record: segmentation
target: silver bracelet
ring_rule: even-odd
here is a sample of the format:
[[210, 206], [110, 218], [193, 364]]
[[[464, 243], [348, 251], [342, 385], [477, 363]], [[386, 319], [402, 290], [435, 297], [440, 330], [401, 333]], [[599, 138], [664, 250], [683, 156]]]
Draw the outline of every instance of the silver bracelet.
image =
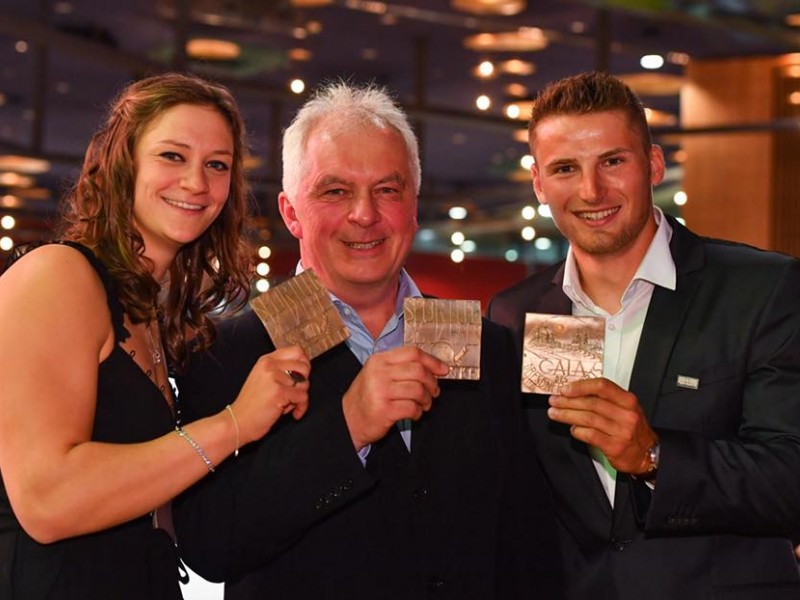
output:
[[203, 461], [210, 472], [215, 472], [215, 466], [205, 453], [201, 447], [196, 443], [192, 437], [188, 435], [182, 427], [176, 425], [175, 430], [178, 435], [187, 441]]
[[240, 433], [239, 429], [238, 422], [230, 404], [229, 404], [224, 407], [228, 412], [232, 418], [235, 430], [235, 444], [234, 457], [238, 457], [239, 453], [240, 443]]

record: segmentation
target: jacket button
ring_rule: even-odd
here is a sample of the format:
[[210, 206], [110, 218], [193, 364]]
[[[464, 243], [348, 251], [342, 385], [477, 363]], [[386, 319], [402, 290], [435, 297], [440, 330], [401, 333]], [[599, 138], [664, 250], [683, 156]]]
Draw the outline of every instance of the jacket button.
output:
[[429, 490], [426, 487], [422, 486], [414, 490], [412, 495], [415, 500], [422, 501], [426, 499], [429, 494]]

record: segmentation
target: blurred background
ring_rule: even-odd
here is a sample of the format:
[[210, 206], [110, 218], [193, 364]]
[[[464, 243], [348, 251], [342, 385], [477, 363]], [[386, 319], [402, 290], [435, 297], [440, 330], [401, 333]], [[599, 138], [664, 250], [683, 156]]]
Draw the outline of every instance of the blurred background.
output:
[[800, 1], [765, 0], [395, 0], [0, 0], [0, 266], [13, 246], [51, 237], [60, 199], [77, 176], [85, 147], [111, 98], [130, 80], [165, 70], [192, 71], [229, 85], [243, 108], [252, 140], [247, 172], [253, 187], [257, 216], [249, 233], [259, 250], [260, 265], [254, 276], [254, 293], [285, 278], [297, 262], [297, 245], [283, 226], [275, 205], [280, 186], [280, 135], [298, 107], [319, 82], [336, 78], [387, 85], [411, 116], [422, 144], [423, 185], [420, 197], [420, 228], [408, 267], [427, 293], [485, 300], [498, 289], [565, 256], [566, 245], [531, 189], [525, 128], [531, 97], [548, 82], [587, 69], [607, 70], [624, 78], [646, 103], [657, 143], [663, 144], [668, 162], [667, 180], [655, 191], [656, 203], [700, 233], [734, 239], [795, 254], [800, 253], [800, 207], [796, 196], [800, 138], [800, 17]]

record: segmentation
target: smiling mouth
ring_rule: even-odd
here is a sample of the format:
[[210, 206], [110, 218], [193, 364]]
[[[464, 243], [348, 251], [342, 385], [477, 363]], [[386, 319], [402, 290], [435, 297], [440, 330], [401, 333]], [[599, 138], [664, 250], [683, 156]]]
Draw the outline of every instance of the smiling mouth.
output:
[[580, 218], [589, 221], [598, 221], [606, 218], [618, 212], [620, 209], [619, 207], [611, 208], [599, 211], [582, 211], [574, 213]]
[[385, 238], [366, 242], [343, 242], [349, 248], [359, 250], [366, 250], [374, 248], [380, 245], [385, 242]]
[[172, 206], [183, 209], [193, 211], [199, 211], [203, 210], [204, 206], [171, 199], [163, 198], [166, 203]]

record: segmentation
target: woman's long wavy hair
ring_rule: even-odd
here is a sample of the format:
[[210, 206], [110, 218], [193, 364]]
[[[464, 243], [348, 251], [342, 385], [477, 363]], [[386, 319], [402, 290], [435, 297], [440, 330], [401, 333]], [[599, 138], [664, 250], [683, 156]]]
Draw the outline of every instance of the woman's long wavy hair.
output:
[[133, 222], [136, 145], [153, 120], [174, 106], [185, 104], [211, 107], [219, 112], [229, 124], [234, 144], [229, 195], [221, 213], [199, 238], [181, 248], [170, 267], [167, 294], [157, 311], [166, 350], [173, 368], [179, 369], [185, 365], [189, 349], [201, 350], [213, 341], [215, 330], [208, 313], [221, 304], [247, 301], [249, 254], [243, 235], [250, 193], [243, 172], [245, 132], [241, 114], [230, 92], [225, 88], [192, 75], [169, 73], [140, 80], [127, 86], [111, 104], [105, 121], [90, 141], [79, 179], [65, 198], [61, 237], [81, 243], [91, 248], [109, 271], [124, 309], [132, 323], [147, 322], [154, 317], [161, 287], [151, 275], [152, 264], [144, 255], [144, 242]]

